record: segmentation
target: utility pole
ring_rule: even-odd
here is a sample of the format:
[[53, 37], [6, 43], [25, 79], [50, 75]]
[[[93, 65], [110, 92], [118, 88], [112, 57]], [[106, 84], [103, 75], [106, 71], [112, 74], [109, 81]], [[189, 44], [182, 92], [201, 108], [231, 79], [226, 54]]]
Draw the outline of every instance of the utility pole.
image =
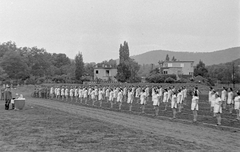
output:
[[234, 63], [233, 61], [232, 66], [233, 70], [232, 77], [233, 88], [235, 88], [235, 72]]

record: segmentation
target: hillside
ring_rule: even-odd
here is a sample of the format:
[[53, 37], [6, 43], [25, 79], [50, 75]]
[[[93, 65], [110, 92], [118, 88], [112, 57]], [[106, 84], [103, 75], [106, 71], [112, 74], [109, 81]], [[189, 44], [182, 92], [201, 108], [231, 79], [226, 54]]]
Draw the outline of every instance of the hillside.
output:
[[207, 66], [207, 68], [209, 72], [209, 76], [216, 79], [226, 83], [227, 82], [231, 82], [232, 80], [232, 78], [233, 72], [235, 77], [234, 78], [236, 83], [240, 83], [240, 58], [233, 61], [225, 63], [210, 65], [212, 66]]
[[233, 47], [235, 48], [230, 48], [228, 49], [211, 52], [195, 52], [197, 53], [190, 52], [178, 52], [161, 50], [157, 50], [151, 51], [141, 54], [133, 56], [130, 57], [134, 59], [140, 64], [157, 64], [159, 60], [164, 60], [167, 54], [169, 55], [170, 59], [171, 59], [174, 55], [176, 59], [181, 60], [191, 60], [195, 62], [195, 64], [199, 62], [199, 60], [202, 60], [206, 65], [210, 65], [224, 63], [230, 62], [239, 58], [240, 58], [240, 47]]

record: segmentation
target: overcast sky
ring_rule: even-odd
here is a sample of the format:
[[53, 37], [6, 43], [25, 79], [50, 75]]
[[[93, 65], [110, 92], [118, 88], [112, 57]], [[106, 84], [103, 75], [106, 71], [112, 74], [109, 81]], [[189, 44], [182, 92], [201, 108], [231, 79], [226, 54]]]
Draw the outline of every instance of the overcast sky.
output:
[[240, 0], [0, 0], [0, 43], [6, 42], [10, 40], [16, 42], [18, 47], [26, 46], [31, 47], [36, 46], [40, 48], [44, 48], [51, 53], [66, 53], [68, 57], [74, 58], [78, 51], [83, 53], [84, 62], [99, 62], [108, 59], [114, 59], [118, 58], [119, 45], [125, 41], [129, 42], [130, 55], [134, 55], [146, 52], [152, 50], [160, 49], [176, 51], [202, 52], [219, 50], [231, 47], [240, 46]]

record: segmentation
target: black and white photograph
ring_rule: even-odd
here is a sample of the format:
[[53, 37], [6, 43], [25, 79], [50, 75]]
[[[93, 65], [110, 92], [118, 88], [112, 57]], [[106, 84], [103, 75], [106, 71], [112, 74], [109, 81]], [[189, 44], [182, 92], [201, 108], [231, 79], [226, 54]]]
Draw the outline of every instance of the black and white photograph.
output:
[[240, 0], [0, 0], [0, 152], [186, 152], [240, 152]]

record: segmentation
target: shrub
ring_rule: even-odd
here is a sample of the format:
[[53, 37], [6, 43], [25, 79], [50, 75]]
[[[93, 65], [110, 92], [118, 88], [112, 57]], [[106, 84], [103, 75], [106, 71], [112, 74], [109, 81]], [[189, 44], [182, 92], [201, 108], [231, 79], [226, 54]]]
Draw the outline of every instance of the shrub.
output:
[[177, 83], [187, 83], [189, 81], [187, 79], [181, 78], [181, 79], [174, 81]]
[[37, 81], [35, 79], [31, 78], [30, 78], [26, 80], [26, 83], [27, 85], [32, 84], [33, 85], [37, 83]]
[[153, 74], [155, 75], [150, 75], [150, 76], [146, 78], [146, 81], [150, 83], [163, 83], [165, 79], [164, 78], [163, 76], [158, 74]]
[[170, 77], [169, 77], [167, 78], [166, 78], [164, 82], [167, 83], [174, 83], [175, 81], [176, 80]]

